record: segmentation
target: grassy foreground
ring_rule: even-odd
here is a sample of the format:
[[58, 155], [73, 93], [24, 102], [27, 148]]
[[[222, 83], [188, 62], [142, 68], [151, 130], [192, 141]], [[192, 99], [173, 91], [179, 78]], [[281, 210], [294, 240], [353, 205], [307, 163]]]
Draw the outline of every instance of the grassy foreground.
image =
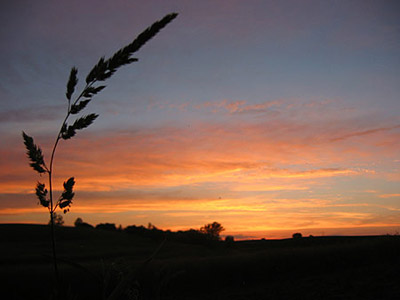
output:
[[[128, 292], [122, 299], [317, 299], [400, 299], [400, 236], [359, 237], [321, 237], [280, 240], [264, 240], [235, 242], [231, 245], [221, 242], [199, 245], [166, 241], [153, 260], [147, 264], [143, 264], [163, 242], [123, 232], [112, 232], [86, 228], [59, 227], [56, 232], [64, 299], [101, 299], [101, 291], [109, 294], [118, 282], [129, 276]], [[50, 229], [46, 225], [1, 224], [0, 229], [1, 244], [0, 253], [0, 287], [5, 299], [50, 299], [52, 285], [54, 281], [50, 252]]]

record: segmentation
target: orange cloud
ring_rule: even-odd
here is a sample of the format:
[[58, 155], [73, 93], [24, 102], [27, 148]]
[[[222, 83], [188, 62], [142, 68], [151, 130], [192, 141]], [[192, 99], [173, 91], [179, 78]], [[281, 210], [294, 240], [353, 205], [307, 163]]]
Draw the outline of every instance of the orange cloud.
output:
[[[210, 124], [199, 123], [189, 128], [167, 127], [135, 131], [118, 132], [102, 135], [93, 135], [82, 138], [77, 138], [72, 142], [62, 142], [56, 157], [56, 187], [60, 189], [64, 180], [71, 176], [76, 176], [80, 189], [108, 191], [143, 186], [178, 186], [193, 185], [207, 182], [241, 184], [265, 186], [266, 190], [284, 186], [288, 183], [279, 182], [269, 183], [267, 187], [264, 181], [272, 178], [297, 180], [325, 178], [343, 176], [357, 176], [365, 174], [367, 170], [351, 167], [353, 160], [360, 160], [361, 146], [355, 153], [353, 144], [346, 149], [345, 145], [341, 145], [341, 155], [337, 155], [338, 149], [320, 139], [309, 135], [309, 126], [297, 127], [293, 124], [274, 123]], [[11, 149], [8, 154], [15, 157], [12, 166], [3, 168], [2, 175], [4, 179], [0, 184], [1, 192], [25, 192], [34, 186], [35, 173], [30, 171], [22, 150], [17, 157]], [[296, 167], [284, 167], [292, 164]], [[11, 160], [5, 163], [10, 164]]]
[[381, 198], [387, 198], [400, 197], [400, 194], [383, 194], [378, 196]]
[[[55, 178], [55, 193], [60, 193], [63, 181], [73, 175], [77, 179], [76, 194], [72, 216], [83, 215], [98, 223], [100, 216], [115, 217], [124, 225], [133, 224], [136, 215], [142, 221], [157, 223], [164, 228], [186, 228], [217, 220], [232, 230], [270, 230], [284, 228], [348, 227], [369, 224], [376, 226], [397, 224], [393, 215], [397, 211], [388, 207], [378, 206], [380, 198], [389, 198], [399, 196], [381, 190], [381, 181], [396, 173], [393, 163], [398, 157], [397, 132], [389, 126], [381, 127], [374, 131], [355, 130], [363, 127], [357, 122], [333, 122], [338, 116], [323, 118], [315, 111], [329, 109], [330, 102], [291, 107], [269, 102], [254, 104], [243, 101], [225, 102], [206, 104], [203, 109], [216, 109], [227, 113], [221, 121], [208, 122], [192, 119], [189, 127], [170, 122], [168, 126], [155, 125], [151, 128], [135, 127], [131, 130], [110, 132], [89, 132], [78, 136], [72, 141], [62, 141], [56, 157]], [[2, 157], [6, 158], [0, 171], [0, 191], [1, 199], [0, 212], [2, 219], [23, 218], [29, 219], [29, 213], [46, 212], [36, 205], [37, 201], [32, 193], [37, 179], [46, 182], [47, 178], [40, 178], [30, 168], [19, 136], [6, 141], [7, 146], [0, 149]], [[268, 110], [269, 108], [280, 109], [284, 117], [245, 119], [244, 112]], [[369, 206], [355, 192], [366, 188], [379, 191], [382, 195], [372, 193], [368, 196]], [[370, 138], [353, 143], [351, 138], [356, 131]], [[172, 107], [183, 112], [190, 109], [190, 104]], [[308, 118], [294, 115], [301, 109], [306, 110]], [[341, 136], [340, 143], [332, 143], [332, 136]], [[48, 145], [42, 144], [48, 159]], [[40, 136], [38, 142], [49, 140], [44, 136]]]

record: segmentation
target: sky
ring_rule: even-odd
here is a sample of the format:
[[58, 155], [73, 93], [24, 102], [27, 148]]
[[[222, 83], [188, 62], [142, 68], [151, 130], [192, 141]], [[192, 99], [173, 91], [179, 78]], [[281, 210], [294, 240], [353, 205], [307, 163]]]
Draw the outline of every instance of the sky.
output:
[[30, 168], [21, 136], [22, 131], [33, 137], [48, 161], [51, 149], [67, 110], [66, 85], [71, 67], [78, 67], [78, 90], [82, 89], [86, 75], [102, 56], [108, 57], [131, 41], [146, 28], [169, 13], [176, 12], [180, 15], [134, 55], [140, 61], [123, 67], [106, 83], [107, 88], [94, 98], [84, 113], [99, 113], [99, 118], [87, 129], [80, 132], [73, 139], [60, 142], [55, 158], [54, 181], [57, 196], [61, 191], [63, 181], [72, 176], [76, 178], [75, 196], [70, 212], [62, 216], [68, 226], [78, 217], [91, 224], [109, 222], [124, 226], [153, 224], [161, 229], [184, 230], [217, 221], [226, 228], [225, 234], [231, 234], [238, 238], [278, 238], [291, 236], [293, 232], [316, 235], [391, 234], [400, 232], [400, 6], [398, 1], [140, 1], [127, 0], [83, 1], [17, 0], [2, 2], [0, 13], [0, 67], [0, 223], [48, 223], [46, 208], [40, 207], [33, 191], [37, 181], [47, 182]]

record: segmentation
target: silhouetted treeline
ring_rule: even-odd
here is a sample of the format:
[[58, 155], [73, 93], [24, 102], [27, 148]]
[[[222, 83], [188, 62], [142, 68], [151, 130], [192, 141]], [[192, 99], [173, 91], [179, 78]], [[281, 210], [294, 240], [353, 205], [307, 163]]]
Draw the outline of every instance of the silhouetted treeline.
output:
[[95, 226], [97, 227], [94, 228], [99, 229], [113, 231], [117, 231], [117, 228], [115, 224], [113, 223], [101, 223]]
[[218, 240], [205, 233], [198, 230], [192, 229], [181, 231], [174, 232], [170, 230], [163, 230], [159, 229], [154, 226], [150, 228], [147, 228], [143, 226], [129, 225], [124, 230], [126, 233], [139, 235], [140, 236], [160, 240], [166, 239], [169, 240], [181, 242], [193, 244], [201, 244], [210, 243]]
[[[147, 227], [141, 225], [137, 226], [133, 225], [128, 226], [122, 230], [121, 224], [117, 229], [116, 223], [101, 223], [94, 226], [84, 222], [81, 218], [77, 218], [74, 223], [75, 227], [83, 227], [111, 231], [122, 231], [129, 234], [135, 234], [142, 237], [150, 238], [156, 240], [161, 240], [168, 239], [166, 240], [195, 244], [208, 244], [220, 241], [220, 232], [224, 230], [221, 224], [215, 222], [208, 224], [198, 230], [192, 229], [174, 232], [170, 230], [165, 230], [159, 229], [150, 222]], [[234, 240], [233, 235], [226, 238], [226, 243], [233, 244]]]

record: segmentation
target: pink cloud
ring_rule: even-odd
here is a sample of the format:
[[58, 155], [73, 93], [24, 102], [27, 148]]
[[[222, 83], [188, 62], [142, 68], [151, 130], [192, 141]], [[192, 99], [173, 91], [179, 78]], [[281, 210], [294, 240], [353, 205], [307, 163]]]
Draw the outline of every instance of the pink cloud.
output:
[[[301, 120], [280, 117], [247, 122], [243, 119], [239, 122], [232, 118], [219, 122], [207, 122], [195, 121], [191, 127], [170, 126], [156, 126], [152, 129], [145, 129], [115, 132], [103, 132], [99, 134], [88, 134], [83, 138], [77, 137], [73, 142], [61, 142], [57, 159], [58, 181], [62, 183], [68, 176], [77, 175], [84, 179], [82, 184], [88, 189], [98, 186], [105, 189], [145, 185], [158, 185], [162, 186], [189, 185], [201, 182], [216, 182], [229, 181], [236, 176], [280, 178], [305, 179], [353, 175], [358, 176], [366, 173], [360, 171], [357, 164], [368, 161], [381, 154], [393, 159], [398, 157], [398, 149], [395, 142], [396, 135], [391, 136], [399, 125], [395, 126], [378, 127], [372, 130], [356, 131], [360, 126], [358, 121], [332, 122]], [[10, 157], [0, 175], [4, 180], [0, 186], [4, 192], [23, 191], [33, 185], [29, 182], [35, 177], [30, 171], [25, 158], [22, 142], [15, 138], [6, 143], [12, 147], [0, 149], [5, 157]], [[246, 112], [281, 104], [275, 101], [249, 105], [246, 101], [220, 102], [207, 103], [202, 107], [218, 107], [229, 112]], [[369, 135], [370, 138], [353, 144], [350, 137]], [[336, 132], [340, 132], [340, 137], [333, 139], [342, 143], [332, 143], [332, 135]], [[328, 105], [329, 101], [319, 105], [313, 104], [307, 110]], [[47, 141], [47, 137], [39, 137], [38, 142]], [[175, 106], [186, 110], [188, 104]], [[296, 165], [299, 167], [285, 167], [285, 165]], [[49, 145], [43, 144], [44, 150]], [[297, 108], [301, 114], [302, 108]]]

